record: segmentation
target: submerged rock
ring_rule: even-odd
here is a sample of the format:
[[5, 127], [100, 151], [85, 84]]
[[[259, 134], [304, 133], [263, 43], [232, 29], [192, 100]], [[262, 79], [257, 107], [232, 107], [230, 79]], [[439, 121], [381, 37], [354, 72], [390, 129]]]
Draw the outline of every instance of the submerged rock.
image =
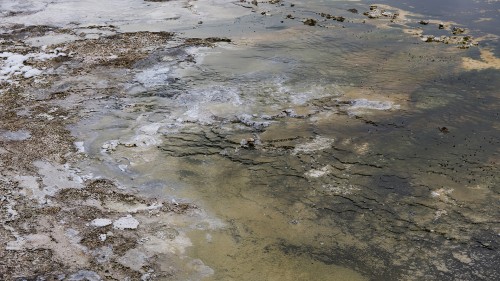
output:
[[465, 31], [465, 29], [464, 28], [454, 27], [452, 29], [452, 33], [455, 35], [464, 33]]
[[345, 17], [339, 16], [334, 16], [330, 14], [324, 13], [320, 13], [320, 16], [328, 19], [332, 19], [340, 22], [344, 22], [345, 21]]
[[31, 137], [31, 133], [29, 131], [23, 130], [19, 130], [17, 131], [8, 131], [0, 133], [0, 140], [15, 141], [21, 141], [29, 139]]
[[95, 272], [87, 270], [81, 270], [76, 273], [70, 276], [67, 280], [70, 281], [100, 281], [102, 280], [100, 276]]

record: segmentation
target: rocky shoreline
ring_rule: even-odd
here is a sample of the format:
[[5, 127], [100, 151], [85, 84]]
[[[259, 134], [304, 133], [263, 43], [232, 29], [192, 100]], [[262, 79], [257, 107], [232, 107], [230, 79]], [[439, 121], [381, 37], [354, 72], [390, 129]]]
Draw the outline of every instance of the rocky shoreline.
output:
[[[66, 26], [38, 24], [4, 24], [0, 36], [0, 57], [3, 61], [0, 83], [0, 197], [2, 224], [0, 228], [0, 280], [199, 280], [213, 276], [215, 271], [201, 260], [185, 253], [192, 244], [187, 232], [227, 229], [236, 241], [249, 229], [234, 222], [220, 221], [190, 200], [159, 199], [114, 179], [95, 175], [78, 167], [95, 155], [98, 161], [123, 148], [137, 149], [137, 154], [146, 153], [146, 148], [156, 148], [166, 155], [178, 158], [193, 157], [212, 155], [219, 156], [253, 173], [252, 182], [257, 188], [270, 185], [257, 173], [259, 164], [269, 178], [285, 178], [263, 194], [276, 192], [284, 184], [299, 182], [314, 188], [307, 195], [311, 201], [300, 208], [311, 208], [306, 213], [312, 218], [330, 220], [333, 215], [345, 224], [332, 220], [332, 228], [344, 229], [348, 221], [368, 217], [376, 221], [395, 219], [383, 226], [391, 232], [390, 239], [401, 241], [435, 238], [449, 244], [452, 249], [476, 234], [475, 249], [450, 253], [439, 252], [453, 266], [449, 270], [440, 259], [435, 261], [431, 273], [439, 272], [447, 278], [454, 269], [468, 278], [478, 269], [469, 253], [475, 253], [477, 259], [492, 256], [490, 251], [497, 250], [498, 238], [488, 236], [496, 227], [490, 215], [476, 219], [475, 213], [467, 209], [463, 215], [457, 199], [452, 198], [451, 189], [436, 189], [428, 182], [419, 183], [438, 201], [427, 206], [422, 225], [407, 216], [399, 206], [400, 193], [385, 203], [376, 201], [382, 198], [378, 190], [363, 187], [367, 173], [377, 174], [382, 167], [375, 163], [381, 158], [379, 154], [368, 152], [370, 145], [362, 142], [353, 144], [347, 137], [343, 142], [316, 135], [330, 125], [325, 123], [333, 112], [345, 120], [355, 120], [364, 126], [386, 129], [394, 126], [356, 114], [357, 110], [371, 109], [389, 112], [399, 107], [391, 101], [373, 101], [362, 98], [321, 97], [297, 109], [274, 109], [274, 113], [266, 115], [241, 115], [230, 118], [210, 116], [212, 124], [187, 119], [179, 121], [187, 127], [178, 129], [179, 134], [165, 134], [158, 140], [158, 127], [141, 127], [142, 134], [135, 138], [106, 140], [96, 153], [74, 134], [79, 122], [90, 119], [105, 126], [122, 126], [97, 119], [117, 108], [126, 112], [144, 113], [158, 105], [124, 103], [129, 94], [177, 97], [176, 84], [180, 79], [173, 76], [159, 83], [154, 80], [170, 67], [184, 69], [196, 66], [198, 59], [192, 50], [234, 44], [233, 39], [224, 37], [186, 37], [175, 31], [139, 31], [143, 23], [117, 22], [79, 23], [67, 20]], [[437, 42], [475, 49], [478, 44], [465, 28], [449, 23], [442, 24], [444, 30], [453, 34], [439, 36], [423, 35], [430, 25], [441, 31], [441, 22], [424, 20], [384, 5], [371, 5], [364, 14], [353, 8], [342, 11], [350, 14], [307, 13], [307, 17], [283, 11], [278, 20], [301, 24], [300, 28], [337, 28], [368, 23], [380, 28], [396, 25], [407, 34], [420, 38], [417, 42]], [[345, 240], [347, 247], [325, 246], [307, 246], [284, 240], [270, 246], [264, 251], [277, 251], [294, 256], [311, 256], [325, 264], [343, 264], [368, 275], [383, 267], [375, 263], [392, 263], [391, 257], [384, 256], [377, 260], [366, 258], [367, 268], [350, 263], [350, 257], [362, 249], [353, 242], [368, 238], [368, 230], [363, 230]], [[238, 1], [234, 6], [266, 18], [282, 7], [293, 8], [295, 4], [283, 1]], [[431, 224], [448, 214], [445, 208], [453, 208], [453, 222], [470, 216], [461, 236], [445, 227], [434, 229]], [[202, 17], [193, 2], [175, 3], [181, 11], [187, 11], [192, 26], [209, 25], [218, 18]], [[480, 60], [463, 59], [471, 69], [498, 69], [498, 57], [482, 50]], [[36, 7], [28, 11], [13, 10], [3, 18], [27, 17], [44, 9]], [[393, 275], [381, 269], [378, 276], [413, 280], [410, 275], [420, 268], [403, 269], [406, 275]], [[403, 261], [407, 256], [402, 249], [377, 249], [370, 250], [385, 256], [395, 252]], [[317, 122], [315, 130], [295, 134], [294, 126], [306, 126], [308, 122]], [[400, 240], [397, 236], [401, 228], [415, 234]], [[333, 196], [334, 208], [316, 198]], [[148, 5], [169, 5], [169, 1], [147, 0]], [[300, 219], [291, 218], [285, 225], [300, 226]], [[490, 177], [492, 167], [482, 166], [485, 177]], [[424, 241], [425, 254], [436, 244]], [[140, 80], [144, 87], [137, 90], [131, 81]], [[130, 163], [116, 166], [128, 173]], [[297, 120], [284, 125], [286, 131], [278, 126], [284, 120]], [[495, 275], [494, 269], [486, 268], [485, 273]], [[158, 18], [177, 19], [175, 14]], [[476, 232], [474, 224], [486, 226]], [[173, 85], [169, 92], [162, 83]], [[328, 179], [336, 180], [336, 185], [329, 184]], [[156, 73], [148, 73], [152, 64]], [[400, 200], [411, 207], [415, 203]], [[189, 125], [198, 126], [191, 132]], [[478, 189], [488, 189], [479, 183]], [[411, 180], [398, 178], [402, 182]]]

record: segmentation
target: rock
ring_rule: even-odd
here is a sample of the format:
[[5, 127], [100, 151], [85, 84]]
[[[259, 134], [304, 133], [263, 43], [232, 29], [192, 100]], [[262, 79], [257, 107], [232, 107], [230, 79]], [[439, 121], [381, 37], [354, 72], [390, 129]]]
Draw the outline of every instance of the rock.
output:
[[421, 20], [419, 23], [422, 25], [428, 25], [429, 23], [429, 21], [427, 20]]
[[256, 148], [254, 147], [258, 144], [258, 140], [257, 140], [253, 138], [248, 138], [246, 139], [242, 139], [240, 143], [240, 146], [243, 148]]
[[444, 29], [445, 27], [443, 23], [439, 23], [438, 26], [439, 29]]
[[331, 19], [342, 22], [345, 21], [345, 18], [341, 16], [334, 16], [330, 14], [322, 13], [320, 13], [320, 16], [328, 19]]
[[464, 28], [454, 27], [452, 29], [452, 33], [455, 35], [464, 33], [465, 31], [465, 29]]
[[353, 8], [346, 10], [352, 13], [357, 14], [358, 12], [358, 10], [354, 8]]
[[368, 12], [365, 12], [364, 15], [365, 15], [369, 18], [371, 19], [380, 18], [382, 15], [382, 11], [377, 9], [375, 9]]
[[305, 25], [314, 26], [317, 24], [317, 21], [313, 19], [306, 19], [304, 22]]
[[372, 10], [372, 11], [377, 9], [378, 6], [376, 5], [370, 5], [370, 10]]
[[422, 37], [422, 41], [427, 42], [433, 42], [435, 38], [435, 36], [431, 35], [427, 35], [429, 36], [424, 36]]
[[380, 14], [382, 14], [382, 16], [387, 17], [392, 17], [390, 18], [394, 17], [394, 14], [390, 12], [384, 11]]
[[135, 229], [138, 227], [139, 223], [137, 220], [130, 215], [126, 215], [128, 216], [120, 218], [119, 219], [112, 223], [114, 228], [123, 230], [124, 229]]
[[438, 130], [439, 128], [440, 132], [445, 133], [449, 133], [449, 129], [446, 127], [439, 127]]

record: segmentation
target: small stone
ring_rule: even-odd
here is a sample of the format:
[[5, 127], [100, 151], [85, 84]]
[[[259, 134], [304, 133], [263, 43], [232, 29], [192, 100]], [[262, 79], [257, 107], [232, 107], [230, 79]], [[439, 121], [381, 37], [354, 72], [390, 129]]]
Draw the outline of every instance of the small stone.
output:
[[422, 37], [422, 41], [427, 42], [433, 42], [435, 37], [436, 36], [430, 35]]
[[317, 24], [317, 21], [313, 19], [306, 19], [304, 22], [305, 25], [314, 26]]
[[446, 127], [441, 127], [439, 128], [440, 132], [445, 133], [449, 133], [449, 129]]
[[339, 16], [333, 18], [335, 19], [335, 20], [340, 22], [344, 22], [345, 21], [345, 17]]
[[105, 234], [100, 234], [99, 237], [100, 240], [104, 242], [107, 238], [107, 235]]
[[464, 28], [454, 27], [452, 29], [452, 33], [455, 35], [464, 33], [465, 31], [465, 29]]
[[393, 13], [385, 11], [381, 13], [383, 15], [381, 16], [389, 17], [393, 17]]

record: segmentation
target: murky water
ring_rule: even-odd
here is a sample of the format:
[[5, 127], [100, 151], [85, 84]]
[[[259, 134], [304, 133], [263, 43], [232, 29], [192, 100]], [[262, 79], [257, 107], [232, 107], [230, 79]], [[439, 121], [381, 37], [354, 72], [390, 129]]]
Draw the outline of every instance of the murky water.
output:
[[[149, 196], [194, 202], [225, 224], [211, 229], [200, 225], [186, 230], [193, 244], [186, 253], [214, 270], [207, 280], [499, 280], [499, 217], [500, 73], [496, 68], [468, 71], [462, 67], [462, 57], [479, 58], [478, 47], [464, 50], [445, 44], [426, 43], [397, 26], [378, 27], [378, 21], [364, 23], [362, 12], [369, 8], [365, 2], [317, 1], [296, 1], [294, 7], [259, 4], [266, 16], [257, 13], [240, 17], [230, 25], [225, 21], [190, 30], [181, 30], [185, 37], [228, 36], [233, 43], [222, 43], [216, 48], [172, 46], [136, 64], [133, 72], [118, 78], [126, 81], [124, 97], [108, 103], [104, 114], [83, 121], [78, 127], [78, 138], [90, 140], [85, 143], [93, 173], [108, 177]], [[473, 26], [475, 34], [497, 34], [498, 1], [459, 1], [460, 5], [384, 1], [401, 8], [431, 18]], [[318, 13], [327, 11], [353, 20], [322, 22]], [[299, 18], [318, 18], [318, 26], [305, 26]], [[498, 41], [490, 36], [484, 44], [498, 51]], [[461, 12], [467, 3], [476, 8], [465, 15]], [[359, 9], [359, 15], [348, 12], [349, 7]]]

